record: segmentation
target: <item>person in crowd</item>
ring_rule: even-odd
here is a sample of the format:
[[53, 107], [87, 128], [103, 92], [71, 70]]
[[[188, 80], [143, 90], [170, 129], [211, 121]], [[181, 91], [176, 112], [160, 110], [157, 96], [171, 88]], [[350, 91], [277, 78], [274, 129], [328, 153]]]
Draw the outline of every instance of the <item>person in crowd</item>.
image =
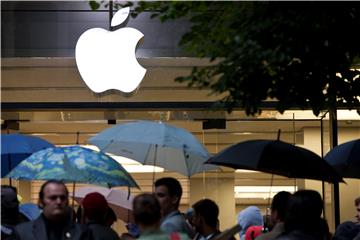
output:
[[128, 231], [127, 233], [123, 233], [121, 236], [121, 239], [135, 239], [139, 237], [140, 235], [140, 230], [137, 224], [136, 224], [132, 222], [128, 222], [125, 226]]
[[[219, 214], [219, 210], [218, 206], [215, 202], [210, 199], [203, 199], [198, 201], [192, 206], [193, 210], [193, 214], [192, 223], [196, 230], [196, 234], [194, 240], [208, 240], [215, 239], [221, 232], [219, 229], [219, 222], [218, 218]], [[228, 239], [236, 239], [231, 237]]]
[[79, 223], [84, 223], [83, 214], [83, 209], [81, 205], [79, 205], [76, 211], [76, 222]]
[[274, 225], [274, 226], [270, 232], [266, 233], [264, 233], [256, 238], [256, 240], [272, 240], [274, 239], [285, 231], [284, 224], [287, 208], [288, 203], [291, 196], [291, 193], [290, 193], [286, 191], [282, 191], [277, 193], [274, 197], [272, 201], [271, 207], [270, 220]]
[[81, 240], [90, 239], [89, 233], [85, 225], [77, 224], [72, 221], [71, 213], [72, 211], [68, 204], [68, 190], [62, 181], [54, 180], [48, 180], [41, 186], [39, 194], [39, 205], [43, 210], [40, 216], [35, 220], [20, 224], [15, 227], [15, 231], [16, 239], [21, 240], [66, 240], [64, 239]]
[[360, 197], [358, 197], [353, 201], [355, 202], [356, 212], [355, 219], [356, 217], [356, 222], [359, 223], [360, 223]]
[[238, 216], [237, 218], [239, 226], [240, 224], [241, 229], [239, 233], [240, 237], [240, 240], [244, 240], [247, 229], [251, 226], [263, 226], [263, 217], [259, 208], [255, 206], [250, 206], [239, 212]]
[[[356, 223], [357, 229], [360, 225], [360, 197], [357, 197], [354, 202], [355, 202], [356, 212], [357, 212], [356, 217]], [[355, 240], [360, 240], [360, 232], [359, 232], [354, 239]]]
[[335, 232], [334, 235], [333, 240], [344, 240], [351, 239], [351, 240], [355, 239], [360, 240], [360, 197], [359, 197], [354, 200], [356, 210], [355, 221], [346, 221], [342, 223], [337, 227]]
[[[337, 227], [333, 237], [333, 240], [352, 240], [356, 238], [358, 236], [360, 237], [359, 232], [360, 234], [360, 225], [355, 223], [355, 222], [350, 221], [346, 221], [342, 223]], [[360, 240], [360, 238], [357, 239]]]
[[323, 202], [321, 196], [317, 191], [311, 190], [299, 190], [292, 195], [288, 203], [288, 207], [287, 212], [285, 219], [284, 225], [285, 229], [284, 233], [280, 235], [277, 239], [284, 240], [295, 240], [299, 239], [305, 240], [309, 239], [326, 240], [331, 238], [330, 236], [329, 229], [327, 223], [321, 216], [323, 208]]
[[17, 190], [15, 187], [6, 185], [1, 185], [1, 239], [6, 240], [15, 239], [14, 231], [14, 227], [18, 224], [27, 221], [26, 217], [22, 215], [19, 211], [19, 202], [17, 196]]
[[154, 194], [146, 193], [138, 195], [134, 198], [133, 203], [133, 211], [134, 219], [135, 223], [139, 226], [140, 232], [140, 236], [137, 240], [187, 240], [189, 239], [187, 235], [183, 233], [183, 234], [177, 232], [167, 233], [160, 229], [161, 213], [161, 209], [160, 204], [157, 198]]
[[248, 227], [245, 233], [245, 240], [253, 240], [257, 238], [258, 236], [262, 235], [264, 228], [264, 226], [252, 226]]
[[185, 211], [184, 215], [187, 225], [188, 223], [188, 228], [191, 229], [191, 235], [189, 236], [192, 240], [195, 237], [196, 231], [192, 221], [193, 221], [194, 211], [193, 207], [189, 208]]
[[178, 180], [174, 178], [168, 177], [163, 178], [159, 179], [155, 182], [155, 194], [160, 204], [161, 208], [162, 221], [160, 228], [165, 232], [169, 233], [176, 232], [180, 232], [188, 234], [189, 237], [192, 236], [192, 230], [186, 222], [185, 218], [182, 213], [178, 210], [182, 193], [182, 188]]
[[191, 206], [194, 210], [192, 221], [194, 228], [195, 226], [196, 233], [195, 240], [209, 240], [217, 236], [220, 232], [218, 226], [218, 221], [219, 209], [216, 203], [209, 199], [202, 199]]
[[104, 196], [97, 192], [93, 192], [86, 195], [82, 202], [84, 221], [87, 225], [91, 233], [92, 238], [95, 240], [115, 240], [120, 239], [117, 233], [110, 227], [106, 223], [106, 215], [109, 210], [108, 204]]
[[110, 227], [117, 221], [117, 217], [114, 211], [111, 207], [109, 207], [105, 216], [105, 224]]

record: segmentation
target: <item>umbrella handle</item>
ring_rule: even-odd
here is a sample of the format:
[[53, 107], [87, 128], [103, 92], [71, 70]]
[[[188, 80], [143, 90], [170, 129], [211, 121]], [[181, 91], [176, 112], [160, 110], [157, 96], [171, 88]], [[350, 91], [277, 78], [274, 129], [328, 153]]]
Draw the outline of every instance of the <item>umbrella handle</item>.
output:
[[277, 138], [277, 140], [280, 140], [281, 130], [282, 129], [278, 129]]
[[[9, 173], [12, 169], [11, 158], [11, 154], [8, 154], [8, 163]], [[12, 180], [10, 176], [9, 179], [9, 185], [12, 186]]]
[[154, 184], [155, 180], [155, 169], [157, 156], [157, 152], [158, 144], [155, 144], [154, 160], [153, 174], [152, 178], [154, 179], [152, 179], [153, 185], [153, 192], [155, 192], [155, 188]]
[[79, 137], [80, 133], [78, 130], [77, 132], [76, 135], [77, 133], [76, 138], [76, 145], [80, 144], [79, 143]]
[[74, 209], [74, 205], [75, 193], [75, 180], [73, 183], [73, 190], [72, 194], [73, 192], [72, 196], [73, 194], [72, 199], [72, 209]]
[[[130, 222], [130, 212], [128, 208], [127, 213], [127, 222]], [[127, 200], [131, 199], [130, 198], [131, 191], [129, 185], [128, 188], [128, 193]]]

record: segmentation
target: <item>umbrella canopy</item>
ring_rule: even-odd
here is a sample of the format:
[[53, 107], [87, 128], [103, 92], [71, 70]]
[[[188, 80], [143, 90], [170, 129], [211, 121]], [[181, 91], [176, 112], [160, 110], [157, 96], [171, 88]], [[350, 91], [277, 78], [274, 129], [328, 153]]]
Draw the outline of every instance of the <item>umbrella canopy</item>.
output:
[[125, 222], [133, 222], [132, 209], [132, 202], [134, 197], [127, 192], [119, 189], [110, 189], [102, 187], [82, 187], [76, 191], [75, 196], [75, 200], [80, 203], [84, 199], [86, 195], [93, 192], [97, 192], [103, 195], [107, 201], [109, 206], [113, 209], [117, 217]]
[[7, 175], [7, 177], [26, 180], [45, 180], [54, 179], [61, 180], [65, 182], [73, 182], [88, 183], [106, 186], [108, 187], [119, 186], [139, 187], [131, 176], [117, 161], [105, 154], [100, 152], [78, 146], [69, 146], [67, 147], [57, 147], [44, 149], [33, 154], [24, 160]]
[[37, 218], [38, 218], [42, 211], [38, 206], [37, 204], [31, 203], [25, 203], [20, 205], [19, 206], [19, 212], [21, 213], [28, 218], [29, 221], [34, 220]]
[[209, 163], [231, 167], [237, 169], [244, 169], [255, 170], [280, 175], [292, 178], [302, 178], [320, 180], [331, 182], [335, 182], [344, 181], [328, 163], [319, 156], [311, 151], [294, 145], [277, 140], [251, 140], [235, 144], [223, 150], [208, 160]]
[[207, 165], [203, 163], [211, 156], [205, 148], [191, 133], [184, 129], [169, 125], [161, 122], [143, 121], [137, 121], [124, 124], [120, 124], [105, 130], [93, 137], [89, 139], [90, 143], [95, 145], [103, 151], [135, 160], [146, 165], [153, 165], [162, 167], [168, 170], [175, 171], [186, 176], [190, 176], [196, 173], [204, 171], [217, 169], [217, 166]]
[[16, 166], [23, 160], [29, 156], [33, 153], [46, 148], [54, 147], [54, 145], [43, 139], [38, 137], [32, 136], [28, 136], [16, 133], [17, 134], [1, 134], [1, 177], [3, 177], [12, 169]]
[[337, 146], [332, 149], [326, 154], [325, 159], [329, 164], [335, 168], [342, 177], [351, 178], [360, 178], [360, 139], [355, 140], [344, 143]]

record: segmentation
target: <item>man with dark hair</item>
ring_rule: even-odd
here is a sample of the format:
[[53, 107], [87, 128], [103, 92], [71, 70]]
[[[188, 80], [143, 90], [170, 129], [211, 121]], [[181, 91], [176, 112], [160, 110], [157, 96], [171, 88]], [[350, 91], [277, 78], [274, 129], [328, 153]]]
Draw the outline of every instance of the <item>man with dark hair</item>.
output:
[[323, 201], [321, 196], [316, 190], [302, 189], [304, 190], [299, 190], [293, 194], [289, 200], [288, 205], [287, 212], [284, 223], [285, 231], [277, 238], [278, 240], [299, 239], [305, 240], [306, 239], [331, 239], [327, 222], [321, 216], [323, 208]]
[[192, 223], [195, 228], [196, 232], [197, 232], [193, 240], [208, 240], [217, 239], [236, 240], [233, 236], [234, 233], [230, 233], [235, 230], [228, 230], [222, 233], [219, 229], [219, 222], [218, 217], [219, 213], [219, 209], [216, 203], [209, 199], [202, 199], [192, 205], [193, 213]]
[[196, 240], [201, 239], [205, 239], [209, 240], [213, 238], [220, 233], [218, 226], [219, 220], [218, 222], [219, 209], [216, 203], [209, 199], [202, 199], [194, 204], [192, 207], [194, 211], [192, 222], [197, 232], [197, 234], [194, 239]]
[[71, 216], [71, 209], [68, 205], [68, 191], [63, 182], [55, 180], [49, 180], [42, 185], [39, 194], [39, 205], [43, 210], [42, 214], [36, 219], [32, 221], [18, 225], [15, 228], [16, 239], [23, 240], [55, 240], [76, 239], [74, 240], [83, 239], [89, 239], [87, 228], [85, 226], [73, 223]]
[[155, 182], [155, 194], [160, 204], [162, 220], [160, 228], [165, 232], [170, 233], [175, 232], [179, 232], [186, 233], [191, 237], [191, 230], [186, 222], [185, 218], [182, 213], [178, 210], [182, 193], [182, 188], [178, 180], [174, 178], [168, 177], [163, 178], [159, 179]]
[[141, 194], [137, 196], [136, 196], [133, 201], [133, 211], [134, 219], [136, 223], [139, 227], [142, 232], [145, 228], [158, 228], [161, 218], [161, 210], [160, 205], [156, 197], [152, 194]]
[[47, 185], [52, 184], [63, 185], [65, 189], [65, 193], [67, 197], [69, 194], [68, 190], [64, 183], [61, 181], [53, 179], [52, 179], [47, 181], [40, 187], [39, 196], [39, 203], [41, 206], [41, 202], [44, 198], [44, 192]]
[[167, 240], [172, 239], [183, 240], [187, 240], [188, 238], [185, 234], [181, 234], [174, 232], [170, 234], [165, 232], [160, 229], [161, 209], [159, 202], [155, 195], [149, 193], [145, 193], [136, 196], [133, 201], [133, 213], [135, 222], [139, 228], [141, 233], [139, 238], [136, 239], [141, 240]]
[[271, 213], [270, 218], [274, 225], [273, 229], [269, 232], [268, 233], [264, 233], [257, 237], [256, 240], [270, 240], [274, 239], [278, 236], [285, 231], [284, 226], [285, 217], [287, 209], [288, 202], [291, 197], [291, 193], [290, 193], [286, 191], [282, 191], [277, 193], [274, 197], [272, 201], [271, 208]]

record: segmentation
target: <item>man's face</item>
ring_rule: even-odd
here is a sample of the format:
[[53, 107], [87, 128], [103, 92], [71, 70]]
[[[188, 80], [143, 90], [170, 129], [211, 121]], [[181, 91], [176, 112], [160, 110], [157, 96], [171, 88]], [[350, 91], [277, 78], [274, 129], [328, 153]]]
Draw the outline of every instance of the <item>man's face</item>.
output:
[[176, 209], [176, 205], [178, 197], [176, 196], [170, 196], [170, 195], [166, 186], [162, 185], [161, 185], [155, 188], [155, 194], [160, 204], [162, 217], [163, 216], [165, 216]]
[[201, 235], [203, 233], [202, 228], [203, 224], [203, 220], [201, 216], [195, 212], [194, 212], [192, 220], [192, 223], [197, 233], [198, 231]]
[[40, 200], [40, 204], [43, 208], [43, 213], [46, 218], [50, 220], [56, 221], [62, 219], [66, 215], [68, 208], [68, 196], [67, 196], [65, 187], [62, 184], [50, 183], [44, 187], [44, 193], [43, 198], [44, 199]]
[[357, 213], [355, 217], [356, 217], [357, 221], [360, 222], [360, 205], [359, 203], [356, 207], [356, 209]]

